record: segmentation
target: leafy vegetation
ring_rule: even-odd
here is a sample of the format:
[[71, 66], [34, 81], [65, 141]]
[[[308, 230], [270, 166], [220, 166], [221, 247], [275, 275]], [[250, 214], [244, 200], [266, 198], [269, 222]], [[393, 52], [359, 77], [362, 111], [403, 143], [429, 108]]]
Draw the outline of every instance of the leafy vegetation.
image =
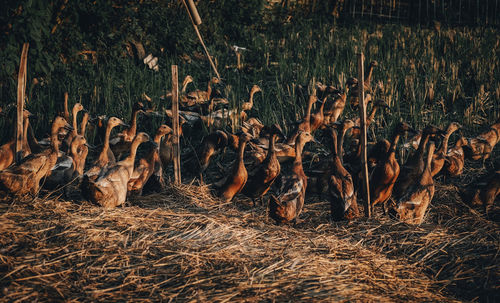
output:
[[[375, 71], [374, 80], [378, 87], [376, 97], [385, 98], [393, 110], [382, 119], [388, 126], [404, 118], [418, 127], [425, 123], [443, 124], [451, 120], [462, 121], [469, 132], [476, 133], [480, 127], [498, 116], [500, 105], [499, 37], [495, 28], [426, 28], [387, 24], [372, 25], [360, 24], [337, 26], [332, 18], [289, 14], [280, 7], [263, 9], [266, 1], [260, 0], [245, 1], [225, 0], [221, 1], [199, 1], [198, 7], [203, 23], [200, 27], [211, 55], [215, 57], [225, 85], [224, 91], [234, 107], [246, 98], [250, 87], [257, 82], [264, 90], [262, 97], [258, 97], [253, 114], [267, 123], [277, 121], [286, 127], [286, 122], [302, 115], [304, 104], [296, 97], [296, 84], [312, 86], [313, 80], [342, 87], [346, 78], [357, 74], [356, 53], [363, 51], [368, 61], [377, 60], [380, 64]], [[28, 65], [28, 108], [41, 115], [36, 129], [44, 131], [48, 125], [46, 121], [62, 108], [63, 93], [68, 90], [71, 103], [80, 102], [93, 113], [105, 113], [123, 116], [129, 114], [130, 106], [145, 93], [159, 106], [170, 106], [159, 98], [170, 88], [170, 64], [178, 64], [181, 78], [190, 73], [195, 79], [195, 86], [203, 89], [212, 74], [181, 1], [122, 1], [70, 2], [66, 0], [52, 1], [48, 6], [42, 0], [11, 1], [1, 14], [2, 34], [0, 53], [3, 59], [0, 71], [0, 93], [2, 106], [15, 100], [15, 77], [21, 46], [24, 41], [30, 42]], [[143, 45], [147, 53], [159, 57], [160, 72], [154, 72], [133, 56], [135, 40]], [[231, 44], [249, 48], [243, 54], [244, 69], [235, 69], [236, 59]]]

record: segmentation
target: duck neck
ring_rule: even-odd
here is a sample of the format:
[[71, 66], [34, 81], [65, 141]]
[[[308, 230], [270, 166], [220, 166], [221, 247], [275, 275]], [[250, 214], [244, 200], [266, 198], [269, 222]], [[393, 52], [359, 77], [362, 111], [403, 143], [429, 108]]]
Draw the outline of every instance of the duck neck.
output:
[[337, 153], [341, 163], [343, 163], [343, 144], [345, 136], [345, 132], [346, 133], [348, 129], [346, 128], [342, 128], [341, 135], [339, 136], [338, 137], [335, 143], [336, 144], [335, 149]]
[[393, 135], [390, 147], [388, 153], [388, 158], [395, 159], [396, 147], [398, 142], [401, 135], [397, 130]]
[[314, 103], [314, 101], [313, 97], [310, 97], [308, 102], [305, 116], [303, 120], [309, 122], [310, 120], [311, 113], [312, 107]]
[[153, 141], [159, 146], [161, 142], [161, 139], [166, 135], [162, 133], [157, 133], [155, 136]]
[[135, 159], [138, 147], [142, 142], [139, 140], [135, 139], [134, 141], [133, 139], [130, 149], [130, 154], [122, 161], [131, 166], [133, 171], [133, 166]]
[[56, 155], [59, 151], [59, 147], [60, 143], [58, 137], [59, 127], [58, 127], [55, 125], [53, 125], [51, 133], [51, 147], [54, 153], [55, 151]]
[[78, 148], [80, 147], [73, 143], [71, 146], [71, 157], [73, 164], [74, 169], [75, 167], [75, 171], [77, 171], [79, 170], [79, 166], [78, 163], [79, 163], [78, 158], [79, 157]]
[[252, 108], [254, 103], [253, 102], [254, 95], [256, 92], [253, 88], [250, 92], [248, 104], [249, 108]]
[[238, 161], [240, 164], [243, 163], [244, 156], [244, 152], [246, 144], [247, 143], [246, 140], [240, 140], [238, 147]]
[[139, 110], [133, 110], [131, 120], [131, 124], [129, 130], [133, 136], [135, 136], [137, 128], [137, 118]]
[[109, 141], [111, 132], [114, 126], [112, 124], [108, 123], [105, 134], [103, 146], [99, 159], [104, 160], [103, 158], [105, 157], [107, 158], [109, 147]]
[[374, 67], [371, 63], [369, 66], [368, 73], [368, 75], [366, 77], [364, 81], [365, 84], [369, 84], [371, 81], [371, 79]]
[[72, 118], [72, 125], [73, 129], [72, 131], [73, 135], [77, 135], [78, 126], [77, 125], [77, 116], [79, 111], [75, 109], [74, 109], [72, 113], [73, 117]]
[[275, 149], [275, 144], [276, 136], [278, 136], [274, 133], [273, 132], [269, 141], [269, 145], [268, 149], [267, 160], [269, 161], [274, 157], [275, 157], [276, 152]]
[[433, 160], [433, 156], [435, 149], [435, 145], [432, 141], [429, 145], [428, 155], [427, 156], [425, 169], [426, 171], [431, 170], [432, 160]]
[[423, 133], [420, 143], [416, 152], [416, 155], [420, 161], [421, 158], [423, 162], [424, 151], [425, 147], [429, 141], [430, 135], [429, 133]]
[[83, 117], [81, 124], [80, 131], [80, 135], [84, 136], [85, 137], [86, 128], [88, 123], [89, 115], [87, 114], [86, 113]]
[[29, 148], [28, 139], [28, 134], [27, 136], [29, 124], [29, 118], [27, 117], [26, 116], [23, 120], [23, 140], [22, 145], [23, 143], [23, 149]]
[[449, 136], [450, 138], [451, 134], [456, 130], [448, 130], [438, 151], [436, 152], [439, 154], [443, 154], [447, 152], [448, 148]]
[[190, 82], [191, 81], [187, 81], [185, 80], [182, 87], [181, 92], [181, 94], [185, 94], [187, 87], [187, 86]]
[[304, 145], [304, 143], [299, 138], [299, 141], [295, 143], [295, 158], [293, 164], [293, 171], [297, 174], [303, 174], [302, 159], [302, 153]]
[[377, 110], [378, 109], [378, 105], [374, 104], [367, 119], [366, 120], [366, 126], [368, 127], [370, 125], [374, 118]]
[[[342, 151], [341, 150], [341, 146], [339, 141], [343, 140], [342, 137], [344, 136], [337, 136], [336, 132], [332, 130], [331, 132], [332, 142], [332, 152], [331, 154], [333, 159], [335, 160]], [[340, 147], [340, 151], [339, 149]]]
[[207, 92], [207, 98], [210, 99], [211, 99], [212, 87], [212, 81], [211, 79], [208, 83]]
[[68, 100], [68, 93], [66, 92], [64, 96], [64, 117], [67, 122], [69, 122], [69, 117]]

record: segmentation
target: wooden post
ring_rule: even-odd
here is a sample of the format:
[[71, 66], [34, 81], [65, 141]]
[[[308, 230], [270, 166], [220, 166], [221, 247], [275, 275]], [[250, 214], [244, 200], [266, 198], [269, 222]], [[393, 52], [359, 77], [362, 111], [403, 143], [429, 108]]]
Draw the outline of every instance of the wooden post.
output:
[[179, 99], [178, 91], [178, 69], [177, 65], [172, 65], [171, 70], [172, 68], [172, 113], [173, 143], [173, 152], [174, 160], [173, 158], [174, 174], [174, 180], [176, 185], [179, 185], [181, 182], [180, 154], [179, 137], [179, 107], [178, 103]]
[[[189, 4], [189, 6], [187, 5], [185, 0], [183, 0], [183, 3], [187, 11], [192, 23], [196, 33], [204, 50], [213, 69], [218, 79], [219, 78], [220, 80], [220, 76], [214, 63], [205, 45], [201, 35], [198, 28], [198, 25], [202, 23], [193, 0], [187, 0]], [[192, 10], [193, 12], [194, 15], [192, 15]]]
[[364, 191], [365, 197], [365, 216], [369, 218], [371, 215], [371, 208], [370, 197], [369, 182], [367, 160], [367, 140], [366, 117], [366, 106], [364, 96], [364, 56], [361, 52], [358, 56], [358, 71], [359, 101], [360, 120], [361, 136], [361, 158], [363, 181], [362, 186]]
[[27, 65], [27, 58], [29, 46], [29, 43], [24, 43], [23, 45], [18, 75], [17, 98], [17, 125], [15, 153], [15, 159], [18, 164], [22, 157], [22, 146], [23, 138], [25, 134], [23, 134], [23, 113], [24, 107], [26, 86], [27, 72], [26, 73]]

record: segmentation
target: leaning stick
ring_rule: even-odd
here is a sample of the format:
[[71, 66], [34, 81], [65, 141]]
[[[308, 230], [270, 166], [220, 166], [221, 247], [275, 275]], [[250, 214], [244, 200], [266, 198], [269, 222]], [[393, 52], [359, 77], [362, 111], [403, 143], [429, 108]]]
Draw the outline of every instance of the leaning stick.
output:
[[220, 79], [220, 76], [214, 63], [207, 49], [200, 33], [198, 27], [202, 22], [195, 5], [193, 1], [194, 0], [188, 0], [188, 5], [185, 0], [182, 0], [185, 7], [187, 11], [194, 28], [197, 35], [204, 50], [213, 69], [218, 78]]

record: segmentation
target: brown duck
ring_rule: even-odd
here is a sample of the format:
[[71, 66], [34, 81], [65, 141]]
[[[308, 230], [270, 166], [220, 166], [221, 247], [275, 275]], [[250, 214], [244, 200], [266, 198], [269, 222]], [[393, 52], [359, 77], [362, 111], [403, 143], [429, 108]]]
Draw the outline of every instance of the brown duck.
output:
[[268, 191], [280, 173], [281, 167], [276, 155], [275, 146], [275, 142], [278, 135], [283, 136], [281, 129], [278, 124], [273, 124], [270, 130], [270, 136], [269, 145], [266, 158], [261, 164], [256, 167], [249, 173], [248, 180], [243, 190], [243, 194], [251, 198], [255, 206], [255, 200], [259, 199], [262, 205], [262, 198]]
[[132, 110], [130, 126], [122, 131], [115, 137], [110, 140], [110, 147], [115, 156], [116, 159], [119, 159], [122, 154], [126, 152], [130, 149], [130, 145], [132, 141], [136, 135], [137, 129], [137, 118], [139, 113], [144, 113], [144, 106], [141, 102], [137, 102], [132, 106]]
[[406, 163], [402, 166], [400, 175], [396, 182], [393, 190], [395, 198], [398, 200], [407, 192], [408, 187], [412, 184], [417, 180], [424, 170], [425, 166], [424, 151], [431, 136], [439, 135], [443, 137], [446, 133], [440, 129], [431, 125], [427, 125], [424, 129], [422, 133], [422, 139], [421, 139], [417, 150], [407, 159]]
[[[10, 166], [14, 162], [15, 156], [16, 137], [16, 133], [14, 133], [13, 138], [9, 141], [0, 147], [0, 171]], [[29, 124], [29, 117], [33, 116], [29, 111], [25, 110], [23, 112], [23, 135], [24, 133], [22, 144], [22, 156], [23, 158], [29, 155], [32, 152], [28, 143], [27, 135]]]
[[305, 143], [315, 140], [309, 132], [300, 132], [296, 138], [295, 147], [295, 158], [291, 174], [282, 177], [282, 183], [277, 197], [272, 194], [269, 200], [269, 216], [276, 221], [277, 224], [286, 223], [294, 220], [297, 224], [299, 221], [298, 216], [300, 215], [303, 209], [307, 184], [307, 178], [303, 170], [302, 161], [302, 153]]
[[500, 140], [500, 117], [489, 129], [481, 134], [475, 138], [468, 139], [468, 145], [463, 146], [466, 158], [474, 160], [474, 161], [483, 160], [483, 161], [489, 158], [494, 147]]
[[370, 194], [372, 207], [378, 204], [382, 204], [384, 207], [384, 212], [386, 212], [386, 203], [389, 199], [391, 197], [394, 185], [400, 174], [400, 167], [398, 162], [396, 159], [396, 149], [399, 138], [408, 131], [414, 131], [407, 123], [401, 122], [395, 127], [390, 144], [387, 140], [381, 141], [384, 148], [388, 145], [390, 145], [386, 153], [380, 153], [378, 156], [377, 163], [370, 177]]
[[58, 158], [54, 167], [52, 168], [51, 173], [46, 179], [44, 183], [44, 188], [53, 189], [66, 185], [72, 181], [83, 175], [83, 172], [86, 158], [88, 153], [88, 149], [86, 139], [80, 135], [76, 135], [73, 139], [70, 146], [69, 155], [64, 154]]
[[92, 202], [106, 208], [112, 208], [124, 204], [126, 200], [128, 187], [127, 188], [128, 182], [134, 171], [134, 162], [138, 146], [142, 143], [149, 141], [150, 139], [146, 133], [140, 132], [136, 136], [132, 142], [129, 155], [124, 159], [111, 166], [107, 171], [96, 180], [89, 182], [89, 195]]
[[[146, 157], [140, 159], [138, 165], [135, 166], [134, 171], [128, 183], [128, 190], [130, 195], [141, 195], [144, 188], [149, 181], [157, 185], [156, 190], [160, 190], [165, 187], [165, 182], [163, 178], [163, 173], [162, 166], [159, 154], [159, 148], [162, 138], [166, 135], [172, 133], [172, 129], [166, 125], [161, 125], [157, 130], [153, 142], [152, 147]], [[151, 180], [152, 178], [156, 180]]]
[[405, 193], [401, 198], [397, 200], [395, 208], [391, 209], [391, 215], [396, 216], [401, 221], [411, 224], [421, 224], [427, 209], [432, 200], [434, 194], [435, 188], [431, 173], [431, 169], [432, 157], [435, 149], [435, 145], [433, 141], [429, 141], [429, 145], [427, 158], [423, 172], [419, 175], [407, 189]]
[[302, 120], [298, 124], [295, 130], [293, 131], [291, 136], [287, 139], [286, 143], [291, 146], [295, 145], [296, 139], [297, 137], [300, 132], [311, 132], [311, 127], [310, 123], [312, 106], [316, 103], [318, 99], [316, 95], [310, 95], [308, 101], [306, 111]]
[[335, 129], [331, 127], [330, 131], [332, 139], [333, 145], [331, 156], [331, 161], [329, 170], [330, 174], [328, 184], [330, 200], [331, 216], [333, 220], [338, 221], [343, 219], [352, 220], [360, 216], [357, 204], [357, 199], [352, 178], [348, 171], [343, 166], [339, 154], [341, 147], [337, 145], [337, 134]]
[[239, 136], [239, 143], [236, 162], [235, 160], [232, 170], [230, 174], [225, 180], [220, 187], [219, 184], [221, 183], [216, 184], [218, 196], [220, 196], [224, 202], [228, 202], [232, 200], [234, 196], [241, 192], [246, 183], [248, 179], [248, 174], [244, 164], [244, 153], [245, 147], [247, 143], [251, 138], [249, 134], [242, 132]]
[[467, 139], [462, 136], [456, 142], [454, 147], [449, 149], [445, 158], [444, 168], [445, 174], [449, 176], [454, 177], [460, 176], [463, 172], [464, 165], [465, 159], [463, 148], [463, 146], [467, 144]]
[[125, 126], [127, 125], [120, 119], [115, 117], [110, 117], [108, 120], [106, 130], [104, 137], [104, 141], [102, 149], [98, 157], [92, 164], [90, 168], [84, 174], [81, 186], [82, 192], [85, 198], [89, 199], [89, 182], [94, 181], [102, 174], [106, 171], [109, 165], [115, 163], [114, 158], [110, 159], [110, 155], [109, 140], [111, 132], [113, 128], [120, 125]]
[[446, 156], [448, 151], [448, 144], [449, 138], [453, 132], [457, 130], [462, 126], [456, 122], [451, 122], [447, 128], [447, 130], [442, 142], [440, 148], [436, 150], [433, 156], [431, 168], [431, 173], [432, 177], [438, 174], [444, 166], [446, 160]]
[[29, 193], [33, 195], [37, 195], [41, 179], [49, 175], [58, 158], [60, 142], [58, 136], [61, 129], [66, 128], [68, 131], [72, 129], [63, 117], [57, 116], [52, 124], [51, 131], [51, 147], [38, 154], [32, 154], [22, 160], [20, 164], [13, 165], [6, 169], [0, 171], [0, 191], [17, 196], [21, 196]]

